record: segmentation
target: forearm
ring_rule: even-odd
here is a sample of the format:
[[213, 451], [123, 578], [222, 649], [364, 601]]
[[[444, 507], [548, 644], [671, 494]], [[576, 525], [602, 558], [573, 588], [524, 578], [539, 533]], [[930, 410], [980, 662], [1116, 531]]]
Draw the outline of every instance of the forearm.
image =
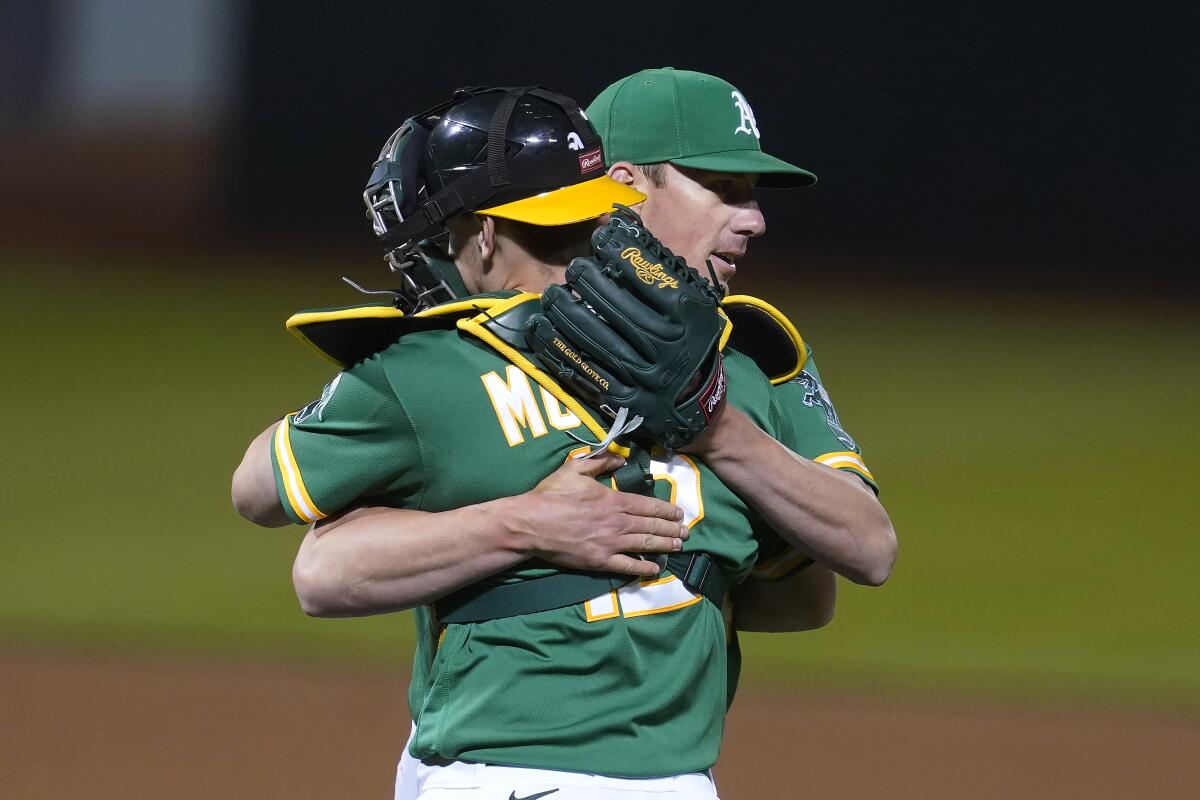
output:
[[529, 557], [505, 523], [510, 498], [438, 513], [386, 508], [361, 508], [315, 525], [303, 540], [293, 568], [293, 582], [302, 607], [309, 615], [327, 617], [359, 616], [404, 610], [431, 602], [455, 590], [513, 566]]
[[870, 490], [855, 476], [800, 457], [762, 431], [742, 411], [728, 406], [703, 440], [695, 453], [731, 488], [752, 506], [777, 533], [804, 553], [856, 583], [879, 585], [887, 579], [896, 555], [896, 537], [886, 512]]
[[630, 555], [677, 552], [688, 535], [681, 508], [657, 499], [613, 491], [597, 479], [623, 464], [621, 459], [608, 455], [586, 460], [570, 459], [531, 491], [517, 496], [435, 513], [387, 508], [358, 508], [318, 523], [304, 540], [296, 560], [293, 577], [297, 594], [306, 612], [316, 616], [354, 616], [401, 610], [429, 603], [455, 590], [535, 557], [564, 568], [649, 578], [659, 574], [655, 562]]
[[278, 423], [274, 423], [253, 440], [233, 476], [231, 491], [232, 500], [236, 511], [247, 520], [264, 527], [280, 527], [293, 522], [282, 508], [275, 482], [270, 452], [273, 438]]
[[751, 578], [734, 590], [732, 601], [735, 628], [742, 631], [767, 632], [793, 632], [810, 630], [822, 627], [832, 620], [836, 605], [836, 580], [833, 571], [818, 564], [811, 565], [785, 578], [773, 580]]

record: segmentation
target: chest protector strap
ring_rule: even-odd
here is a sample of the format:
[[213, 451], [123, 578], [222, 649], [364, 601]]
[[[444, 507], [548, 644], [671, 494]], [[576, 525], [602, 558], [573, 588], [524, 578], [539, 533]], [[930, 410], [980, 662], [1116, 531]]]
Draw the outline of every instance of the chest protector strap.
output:
[[[486, 586], [475, 584], [456, 591], [434, 603], [438, 621], [443, 624], [477, 622], [551, 610], [577, 604], [622, 587], [628, 580], [614, 576], [580, 572], [563, 572], [545, 577], [510, 584]], [[729, 586], [729, 580], [724, 570], [706, 553], [671, 554], [667, 560], [667, 570], [685, 584], [690, 591], [704, 596], [720, 610]]]

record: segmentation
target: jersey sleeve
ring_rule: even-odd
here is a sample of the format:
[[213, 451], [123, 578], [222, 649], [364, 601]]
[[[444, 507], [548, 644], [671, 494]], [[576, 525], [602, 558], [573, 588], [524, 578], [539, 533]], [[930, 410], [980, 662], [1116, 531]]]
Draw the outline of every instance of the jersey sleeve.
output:
[[[779, 441], [802, 457], [855, 474], [878, 495], [878, 487], [874, 477], [864, 461], [857, 443], [842, 425], [811, 354], [803, 369], [794, 379], [774, 388], [771, 406], [772, 425], [777, 432]], [[771, 580], [787, 577], [812, 563], [811, 559], [788, 545], [774, 532], [767, 530], [758, 532], [759, 556], [749, 577]]]
[[816, 364], [810, 356], [802, 371], [792, 380], [776, 387], [772, 400], [772, 419], [779, 436], [779, 440], [799, 455], [834, 468], [847, 470], [857, 475], [878, 494], [878, 488], [875, 479], [862, 457], [859, 446], [842, 424], [828, 392], [822, 383]]
[[272, 461], [279, 498], [285, 511], [296, 523], [311, 523], [351, 505], [354, 501], [386, 493], [394, 500], [410, 497], [419, 503], [422, 463], [419, 442], [402, 404], [387, 379], [377, 359], [369, 359], [337, 375], [323, 390], [320, 397], [296, 412], [286, 416], [277, 427], [272, 441]]

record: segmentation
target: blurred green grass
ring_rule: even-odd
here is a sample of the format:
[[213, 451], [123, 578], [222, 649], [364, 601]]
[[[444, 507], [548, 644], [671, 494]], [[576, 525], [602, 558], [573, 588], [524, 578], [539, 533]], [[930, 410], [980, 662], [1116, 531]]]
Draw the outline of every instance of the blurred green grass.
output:
[[[1200, 590], [1191, 575], [1200, 555], [1188, 488], [1197, 470], [1200, 329], [1183, 303], [1095, 301], [971, 292], [919, 293], [798, 285], [762, 292], [791, 314], [812, 345], [843, 421], [863, 446], [901, 539], [901, 556], [891, 582], [877, 590], [842, 584], [837, 618], [826, 630], [800, 635], [745, 635], [746, 683], [1074, 700], [1200, 708]], [[152, 650], [406, 667], [412, 634], [406, 614], [359, 620], [310, 620], [299, 611], [290, 587], [290, 566], [301, 529], [261, 530], [239, 519], [228, 503], [228, 480], [247, 442], [275, 417], [310, 400], [331, 371], [283, 330], [282, 321], [297, 308], [358, 302], [338, 281], [339, 266], [239, 256], [216, 265], [200, 260], [77, 263], [28, 253], [7, 255], [0, 334], [10, 352], [3, 479], [9, 526], [0, 563], [0, 640], [5, 646]]]

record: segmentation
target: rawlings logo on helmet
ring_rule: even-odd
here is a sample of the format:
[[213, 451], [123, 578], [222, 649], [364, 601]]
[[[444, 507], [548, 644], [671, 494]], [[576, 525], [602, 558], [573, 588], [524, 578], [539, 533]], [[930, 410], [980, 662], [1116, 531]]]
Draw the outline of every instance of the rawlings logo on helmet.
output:
[[581, 175], [603, 167], [603, 158], [601, 148], [596, 148], [578, 156]]
[[639, 279], [646, 284], [658, 283], [658, 288], [679, 288], [679, 283], [677, 279], [665, 273], [661, 263], [651, 263], [642, 256], [640, 249], [633, 247], [627, 247], [620, 254], [621, 258], [632, 264]]

